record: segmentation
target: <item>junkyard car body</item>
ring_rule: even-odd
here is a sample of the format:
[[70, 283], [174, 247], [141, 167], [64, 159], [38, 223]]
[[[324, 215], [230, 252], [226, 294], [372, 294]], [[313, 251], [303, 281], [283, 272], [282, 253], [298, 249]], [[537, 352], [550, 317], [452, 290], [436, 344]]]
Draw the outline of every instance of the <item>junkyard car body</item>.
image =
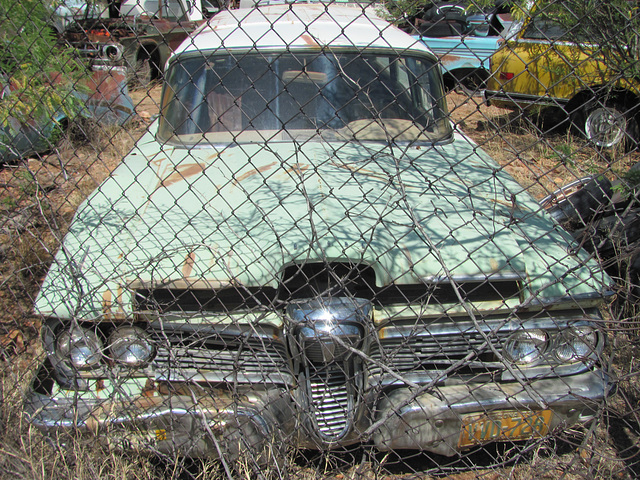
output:
[[[27, 119], [15, 117], [8, 117], [4, 125], [0, 125], [0, 161], [5, 162], [50, 150], [55, 146], [60, 134], [66, 126], [77, 118], [89, 119], [104, 126], [123, 125], [135, 116], [133, 101], [129, 95], [125, 72], [121, 69], [113, 68], [108, 70], [92, 71], [88, 76], [73, 87], [71, 94], [77, 98], [77, 107], [71, 112], [66, 112], [60, 108], [45, 114], [39, 114]], [[2, 98], [15, 94], [10, 79], [4, 80]], [[59, 83], [65, 80], [52, 78], [52, 83]]]
[[613, 147], [638, 137], [636, 114], [640, 98], [640, 83], [632, 78], [623, 76], [608, 64], [606, 50], [596, 45], [590, 45], [587, 38], [578, 44], [575, 33], [569, 35], [566, 28], [535, 9], [536, 4], [531, 1], [529, 15], [512, 25], [508, 41], [491, 57], [490, 64], [491, 75], [487, 83], [486, 98], [494, 105], [512, 108], [526, 109], [532, 107], [561, 107], [587, 138], [599, 147]]
[[64, 0], [60, 2], [56, 2], [57, 6], [51, 16], [51, 23], [53, 27], [58, 34], [62, 34], [70, 24], [76, 20], [80, 20], [88, 18], [97, 18], [102, 14], [102, 10], [97, 4], [83, 0]]
[[328, 449], [370, 440], [380, 450], [416, 448], [448, 455], [489, 441], [539, 438], [555, 428], [588, 421], [607, 391], [607, 376], [597, 365], [604, 339], [596, 324], [606, 277], [582, 255], [532, 198], [470, 139], [454, 131], [448, 119], [436, 57], [408, 35], [363, 10], [319, 5], [287, 5], [222, 12], [185, 43], [170, 60], [163, 92], [162, 115], [108, 179], [81, 206], [41, 288], [35, 308], [47, 320], [43, 335], [47, 358], [26, 404], [33, 424], [48, 432], [97, 431], [105, 441], [157, 451], [231, 458], [249, 448], [255, 460], [283, 445]]
[[426, 18], [419, 19], [410, 29], [416, 39], [423, 41], [431, 51], [439, 57], [442, 66], [446, 88], [451, 89], [458, 85], [474, 90], [483, 88], [489, 76], [489, 59], [498, 49], [507, 33], [512, 22], [508, 4], [502, 1], [504, 5], [483, 11], [475, 11], [473, 4], [437, 4], [431, 9], [433, 13]]
[[168, 2], [128, 0], [123, 2], [114, 2], [110, 8], [98, 17], [77, 18], [67, 26], [62, 35], [65, 42], [76, 48], [81, 55], [88, 59], [92, 67], [97, 68], [123, 67], [127, 69], [131, 79], [138, 83], [145, 84], [154, 79], [159, 77], [169, 56], [204, 20], [202, 6], [185, 0], [172, 0]]

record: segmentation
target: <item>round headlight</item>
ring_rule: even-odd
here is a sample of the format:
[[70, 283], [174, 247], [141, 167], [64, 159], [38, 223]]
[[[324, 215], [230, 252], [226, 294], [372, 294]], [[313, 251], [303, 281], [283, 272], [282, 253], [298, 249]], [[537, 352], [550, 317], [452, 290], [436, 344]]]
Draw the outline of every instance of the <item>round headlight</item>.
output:
[[121, 327], [113, 331], [109, 338], [109, 348], [111, 357], [115, 362], [123, 364], [130, 367], [139, 367], [148, 363], [153, 357], [155, 350], [150, 338], [148, 334], [140, 328], [131, 326]]
[[596, 351], [597, 341], [598, 340], [596, 331], [590, 327], [577, 327], [566, 329], [559, 334], [556, 341], [555, 352], [556, 357], [562, 362], [574, 362], [583, 360], [587, 358]]
[[58, 337], [57, 342], [57, 353], [60, 358], [69, 361], [76, 369], [88, 369], [93, 367], [99, 363], [102, 357], [103, 344], [95, 331], [77, 327], [70, 330], [62, 332]]
[[547, 345], [547, 334], [542, 330], [536, 328], [531, 330], [521, 330], [514, 333], [509, 337], [504, 347], [504, 353], [508, 360], [518, 364], [530, 364], [538, 360], [545, 350]]

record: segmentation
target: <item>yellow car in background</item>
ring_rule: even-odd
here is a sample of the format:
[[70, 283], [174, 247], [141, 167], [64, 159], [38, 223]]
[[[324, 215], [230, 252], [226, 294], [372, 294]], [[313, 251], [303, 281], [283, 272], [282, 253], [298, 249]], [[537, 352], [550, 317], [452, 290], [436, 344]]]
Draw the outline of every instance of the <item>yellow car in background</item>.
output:
[[609, 62], [611, 52], [602, 47], [584, 42], [566, 41], [566, 38], [579, 38], [575, 31], [569, 34], [565, 28], [545, 13], [532, 11], [526, 19], [513, 24], [504, 44], [490, 59], [490, 76], [485, 93], [486, 100], [493, 105], [524, 109], [534, 106], [545, 107], [560, 107], [565, 111], [573, 126], [595, 146], [605, 148], [623, 146], [627, 148], [635, 146], [640, 139], [637, 115], [640, 97], [640, 82], [628, 78]]

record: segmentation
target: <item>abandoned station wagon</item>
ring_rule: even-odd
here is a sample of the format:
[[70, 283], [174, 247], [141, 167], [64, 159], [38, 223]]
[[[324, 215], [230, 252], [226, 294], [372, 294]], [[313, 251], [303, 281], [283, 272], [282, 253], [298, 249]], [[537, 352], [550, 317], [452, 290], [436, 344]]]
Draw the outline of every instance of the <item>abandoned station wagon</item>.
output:
[[440, 69], [425, 45], [361, 8], [293, 4], [223, 12], [189, 38], [168, 62], [160, 117], [107, 180], [82, 204], [43, 283], [35, 308], [45, 319], [43, 338], [47, 356], [27, 401], [30, 422], [51, 434], [86, 431], [113, 445], [229, 459], [249, 450], [259, 460], [282, 445], [323, 450], [364, 442], [381, 450], [418, 449], [449, 455], [492, 441], [516, 441], [542, 438], [552, 430], [589, 421], [607, 392], [607, 378], [598, 363], [604, 340], [597, 311], [607, 281], [527, 193], [473, 142], [453, 129], [447, 114]]

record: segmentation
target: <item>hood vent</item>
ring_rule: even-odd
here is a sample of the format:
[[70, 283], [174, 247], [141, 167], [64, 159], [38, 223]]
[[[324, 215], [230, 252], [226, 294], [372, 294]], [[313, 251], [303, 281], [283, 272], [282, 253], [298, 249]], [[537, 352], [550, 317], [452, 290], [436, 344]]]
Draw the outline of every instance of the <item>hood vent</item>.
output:
[[[325, 297], [329, 298], [344, 297], [358, 298], [366, 300], [374, 306], [436, 304], [459, 303], [456, 291], [448, 278], [444, 277], [423, 279], [422, 283], [408, 284], [392, 284], [380, 287], [375, 287], [375, 277], [369, 275], [364, 271], [355, 268], [354, 271], [363, 275], [358, 280], [342, 277], [328, 286], [317, 285], [314, 275], [307, 272], [303, 275], [298, 272], [282, 282], [279, 288], [259, 287], [228, 286], [221, 288], [167, 288], [162, 286], [155, 288], [139, 288], [135, 290], [135, 308], [138, 313], [159, 313], [191, 312], [230, 313], [245, 311], [264, 311], [283, 310], [285, 305], [300, 298]], [[456, 277], [452, 278], [461, 297], [471, 302], [492, 301], [504, 301], [508, 299], [521, 298], [523, 291], [521, 276], [514, 273], [506, 275]], [[336, 270], [332, 265], [332, 273]]]

